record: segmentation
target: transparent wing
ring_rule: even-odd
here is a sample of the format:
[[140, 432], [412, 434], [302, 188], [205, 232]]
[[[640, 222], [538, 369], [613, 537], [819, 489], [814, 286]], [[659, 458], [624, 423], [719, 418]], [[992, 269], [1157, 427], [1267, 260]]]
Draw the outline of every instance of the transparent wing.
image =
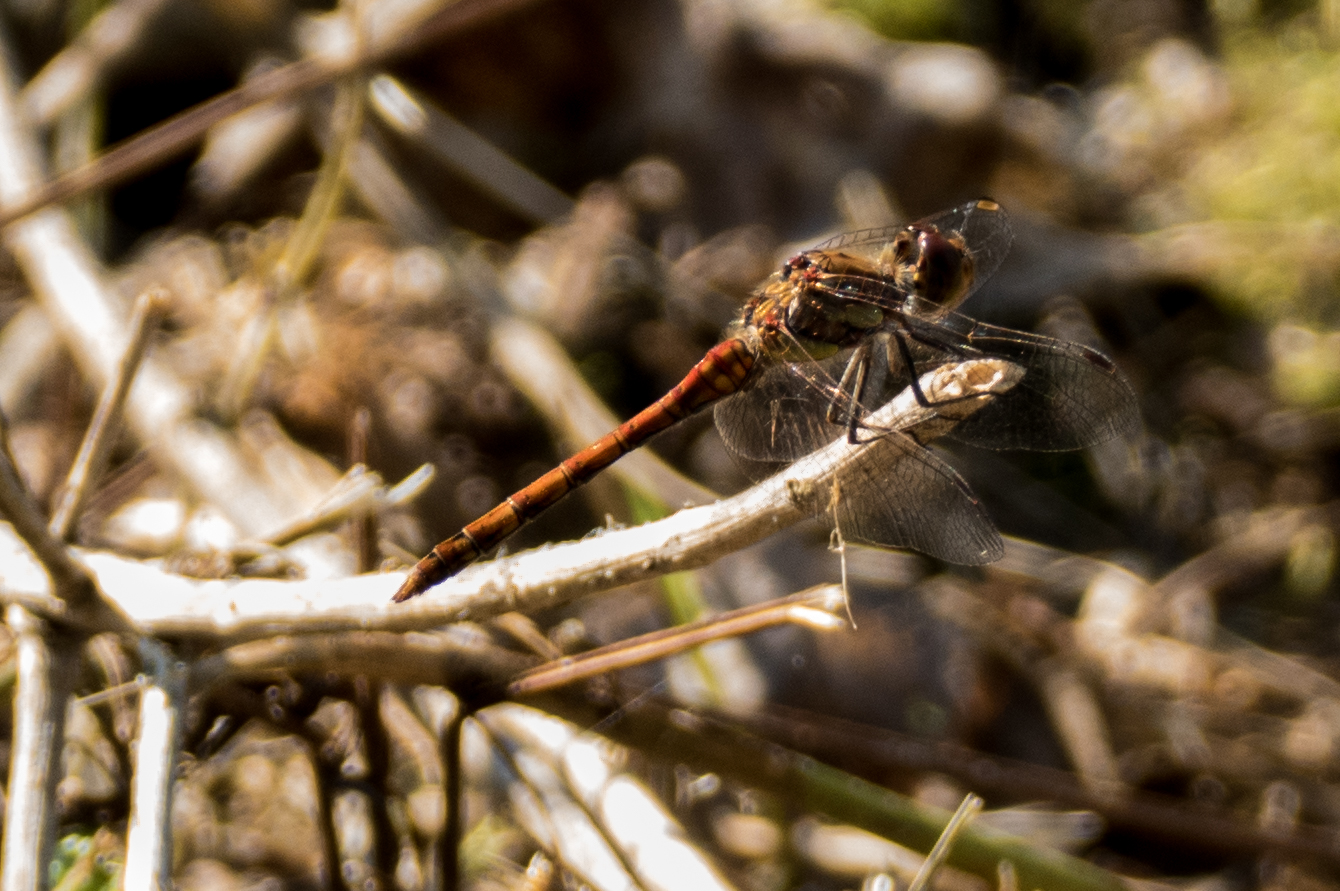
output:
[[[1063, 451], [1086, 447], [1135, 432], [1139, 426], [1137, 401], [1129, 384], [1114, 363], [1102, 353], [1082, 345], [981, 323], [952, 312], [934, 323], [910, 319], [906, 329], [918, 374], [936, 365], [974, 355], [1001, 357], [1026, 369], [1023, 379], [1011, 390], [1000, 395], [953, 429], [950, 437], [982, 448]], [[911, 374], [898, 363], [888, 378], [892, 386], [905, 385]]]
[[[861, 425], [859, 435], [881, 439], [861, 449], [840, 474], [832, 506], [823, 517], [831, 525], [836, 525], [847, 539], [883, 546], [910, 548], [949, 562], [973, 565], [991, 562], [1003, 556], [1003, 544], [989, 517], [958, 473], [904, 432], [874, 430]], [[716, 424], [728, 446], [737, 454], [755, 461], [784, 462], [825, 460], [812, 453], [847, 435], [846, 417], [852, 403], [851, 396], [840, 391], [841, 374], [850, 360], [851, 350], [819, 362], [771, 364], [761, 370], [746, 389], [724, 400], [716, 409]], [[867, 394], [886, 390], [880, 349], [871, 353]], [[838, 424], [827, 420], [834, 402], [840, 407]]]
[[[1128, 382], [1108, 356], [1083, 345], [979, 322], [970, 317], [933, 306], [912, 304], [912, 298], [902, 294], [902, 309], [886, 308], [884, 331], [869, 335], [886, 341], [885, 349], [872, 351], [870, 380], [861, 401], [867, 410], [880, 406], [910, 384], [912, 378], [945, 364], [981, 356], [1002, 358], [1025, 368], [1024, 380], [955, 428], [950, 437], [977, 446], [999, 450], [1018, 449], [1060, 451], [1078, 449], [1134, 433], [1139, 427], [1138, 403]], [[854, 291], [847, 276], [834, 276], [812, 286], [848, 298]]]
[[828, 359], [795, 363], [773, 362], [755, 370], [742, 390], [718, 403], [715, 412], [716, 424], [724, 442], [734, 453], [752, 461], [791, 462], [831, 443], [847, 433], [845, 424], [828, 422], [831, 406], [849, 401], [839, 390], [838, 383], [852, 352], [847, 349]]
[[959, 475], [939, 458], [906, 435], [891, 432], [879, 446], [866, 448], [841, 472], [833, 507], [826, 519], [840, 530], [845, 539], [883, 546], [909, 548], [948, 562], [977, 566], [1000, 559], [1004, 553], [1002, 541], [988, 514]]
[[879, 227], [843, 234], [816, 246], [813, 251], [853, 250], [876, 253], [903, 232], [934, 228], [947, 235], [956, 233], [961, 236], [973, 261], [973, 282], [969, 292], [974, 291], [996, 271], [1009, 250], [1013, 237], [1006, 212], [997, 204], [989, 199], [979, 199], [904, 226]]

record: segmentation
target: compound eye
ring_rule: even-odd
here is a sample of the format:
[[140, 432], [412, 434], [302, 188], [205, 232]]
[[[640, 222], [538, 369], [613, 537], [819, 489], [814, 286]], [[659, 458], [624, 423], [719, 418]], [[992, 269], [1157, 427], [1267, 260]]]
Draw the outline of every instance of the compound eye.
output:
[[971, 277], [971, 261], [959, 245], [934, 230], [925, 230], [918, 236], [919, 251], [913, 285], [919, 297], [936, 305], [953, 306], [964, 296]]

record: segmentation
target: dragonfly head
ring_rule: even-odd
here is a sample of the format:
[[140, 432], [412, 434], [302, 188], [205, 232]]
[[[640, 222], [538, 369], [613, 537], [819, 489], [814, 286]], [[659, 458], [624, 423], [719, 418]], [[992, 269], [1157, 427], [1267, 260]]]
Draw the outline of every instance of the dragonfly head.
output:
[[908, 242], [904, 248], [912, 268], [911, 285], [912, 294], [924, 302], [943, 309], [953, 309], [966, 298], [974, 276], [974, 264], [961, 236], [956, 233], [945, 235], [936, 227], [929, 226], [913, 230], [916, 244], [915, 251]]
[[784, 281], [790, 278], [793, 272], [802, 271], [809, 268], [812, 264], [812, 260], [803, 252], [797, 254], [786, 261], [782, 266], [780, 272], [780, 278]]

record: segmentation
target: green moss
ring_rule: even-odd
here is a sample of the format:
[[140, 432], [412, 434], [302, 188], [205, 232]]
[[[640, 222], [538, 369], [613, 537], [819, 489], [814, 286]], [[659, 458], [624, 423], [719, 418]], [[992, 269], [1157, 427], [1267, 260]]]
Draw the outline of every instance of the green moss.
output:
[[904, 40], [949, 40], [961, 35], [964, 23], [964, 11], [961, 4], [939, 0], [833, 0], [834, 8], [850, 12], [867, 22], [873, 29], [890, 38]]

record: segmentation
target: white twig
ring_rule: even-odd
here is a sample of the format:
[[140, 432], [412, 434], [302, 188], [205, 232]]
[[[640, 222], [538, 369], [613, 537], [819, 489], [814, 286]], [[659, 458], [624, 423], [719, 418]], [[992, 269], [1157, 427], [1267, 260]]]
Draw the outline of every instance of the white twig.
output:
[[[894, 443], [883, 439], [853, 446], [843, 439], [737, 496], [710, 505], [687, 509], [656, 522], [473, 566], [408, 603], [393, 605], [388, 599], [405, 577], [399, 572], [323, 581], [235, 580], [196, 580], [168, 574], [156, 566], [104, 553], [85, 552], [82, 556], [103, 591], [148, 633], [253, 637], [276, 631], [364, 629], [407, 630], [442, 623], [547, 607], [665, 573], [699, 567], [796, 523], [824, 506], [836, 476], [856, 460], [877, 461], [886, 449], [892, 462], [902, 456]], [[1023, 371], [1000, 360], [973, 360], [931, 371], [921, 377], [921, 388], [934, 400], [952, 398], [955, 417], [965, 416], [993, 395], [1012, 387]], [[871, 425], [915, 431], [923, 441], [941, 434], [954, 425], [944, 406], [935, 410], [919, 406], [910, 388], [869, 418]], [[41, 572], [0, 561], [7, 574], [4, 588], [32, 598], [50, 592]]]
[[140, 700], [140, 728], [136, 749], [124, 878], [124, 891], [157, 891], [171, 887], [172, 829], [171, 811], [173, 787], [182, 731], [182, 713], [186, 704], [186, 667], [163, 645], [146, 638], [140, 643], [146, 662], [153, 666], [154, 680], [142, 690]]

